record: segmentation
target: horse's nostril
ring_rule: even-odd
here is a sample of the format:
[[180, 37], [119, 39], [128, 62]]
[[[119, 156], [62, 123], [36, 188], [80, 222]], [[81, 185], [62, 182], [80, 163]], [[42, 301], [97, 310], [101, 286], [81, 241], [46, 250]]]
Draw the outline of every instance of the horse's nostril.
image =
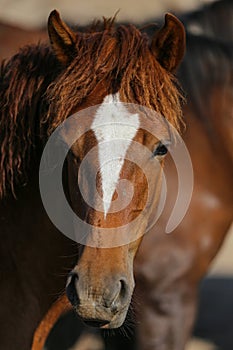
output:
[[123, 278], [118, 281], [118, 291], [114, 298], [111, 302], [107, 303], [110, 304], [105, 306], [110, 307], [111, 310], [114, 314], [118, 312], [121, 307], [126, 304], [128, 299], [129, 293], [129, 288], [126, 279]]
[[77, 306], [80, 302], [77, 292], [76, 284], [78, 280], [78, 276], [77, 273], [73, 272], [72, 271], [69, 275], [67, 282], [66, 291], [67, 296], [69, 300], [73, 306]]
[[121, 287], [119, 295], [119, 297], [122, 302], [127, 298], [128, 294], [128, 288], [127, 283], [125, 279], [121, 279], [120, 281]]
[[91, 327], [99, 327], [99, 328], [110, 323], [110, 322], [106, 320], [92, 319], [85, 319], [83, 320], [85, 324]]

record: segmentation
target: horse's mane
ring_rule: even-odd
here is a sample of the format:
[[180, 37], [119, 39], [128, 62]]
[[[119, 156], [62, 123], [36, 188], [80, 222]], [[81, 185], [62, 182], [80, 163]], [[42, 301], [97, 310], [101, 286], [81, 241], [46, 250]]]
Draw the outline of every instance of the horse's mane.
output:
[[[105, 20], [103, 30], [93, 32], [93, 26], [89, 32], [77, 35], [77, 54], [71, 64], [63, 74], [48, 88], [48, 96], [50, 103], [50, 109], [45, 119], [50, 121], [50, 125], [53, 129], [70, 115], [74, 106], [80, 105], [85, 101], [85, 97], [89, 95], [94, 89], [98, 82], [103, 81], [108, 84], [108, 92], [112, 93], [120, 90], [123, 101], [137, 103], [158, 111], [164, 116], [178, 129], [182, 114], [180, 106], [180, 93], [177, 88], [176, 79], [170, 74], [164, 70], [154, 58], [148, 47], [148, 39], [147, 35], [143, 34], [133, 25], [121, 25], [115, 28], [113, 22], [109, 20]], [[98, 22], [94, 28], [98, 30], [100, 25]], [[89, 73], [94, 71], [94, 75]]]
[[102, 81], [106, 82], [109, 93], [119, 91], [124, 101], [140, 104], [159, 112], [178, 129], [182, 114], [180, 103], [181, 96], [174, 77], [162, 68], [153, 57], [148, 45], [148, 38], [132, 25], [115, 27], [113, 20], [104, 20], [101, 29], [99, 23], [95, 27], [95, 32], [91, 29], [85, 33], [77, 33], [76, 53], [68, 67], [62, 67], [48, 46], [40, 44], [23, 48], [20, 52], [1, 65], [0, 78], [0, 147], [1, 151], [0, 172], [0, 196], [4, 195], [9, 187], [14, 191], [15, 184], [25, 180], [32, 151], [37, 148], [39, 143], [43, 144], [50, 133], [71, 114], [73, 108], [82, 104], [87, 96], [91, 94], [98, 83]]
[[[25, 181], [25, 176], [28, 170], [29, 161], [38, 141], [42, 136], [39, 124], [39, 115], [45, 106], [45, 101], [44, 94], [47, 87], [57, 73], [56, 68], [57, 63], [55, 57], [51, 54], [51, 50], [46, 45], [31, 45], [23, 48], [15, 55], [7, 61], [3, 61], [0, 68], [0, 148], [1, 152], [0, 167], [0, 197], [4, 195], [9, 187], [14, 194], [14, 182], [21, 183]], [[17, 181], [14, 180], [17, 174]]]
[[186, 54], [178, 73], [179, 80], [187, 96], [187, 101], [191, 103], [192, 107], [196, 112], [196, 115], [207, 122], [209, 116], [205, 114], [208, 109], [208, 99], [216, 87], [221, 87], [224, 94], [225, 86], [232, 86], [233, 82], [233, 49], [231, 44], [224, 43], [210, 38], [188, 34], [187, 37], [187, 45]]

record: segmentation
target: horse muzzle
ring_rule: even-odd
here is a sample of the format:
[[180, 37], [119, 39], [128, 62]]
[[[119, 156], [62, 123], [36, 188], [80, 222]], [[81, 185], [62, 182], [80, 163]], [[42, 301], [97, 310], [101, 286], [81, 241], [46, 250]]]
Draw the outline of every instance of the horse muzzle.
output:
[[134, 281], [133, 285], [127, 281], [126, 277], [121, 275], [107, 278], [103, 281], [97, 280], [95, 284], [91, 283], [90, 278], [77, 272], [76, 270], [73, 270], [68, 277], [66, 289], [67, 296], [80, 318], [89, 326], [101, 328], [118, 328], [123, 324], [129, 307], [134, 286]]

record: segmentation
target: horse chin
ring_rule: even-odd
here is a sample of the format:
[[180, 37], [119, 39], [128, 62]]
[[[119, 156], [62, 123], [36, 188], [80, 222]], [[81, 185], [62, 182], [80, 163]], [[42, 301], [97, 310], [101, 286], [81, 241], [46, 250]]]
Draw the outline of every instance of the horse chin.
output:
[[113, 316], [111, 317], [100, 317], [100, 315], [96, 318], [92, 315], [90, 313], [86, 313], [80, 312], [79, 308], [75, 308], [75, 310], [80, 319], [88, 326], [90, 327], [104, 329], [114, 329], [118, 328], [122, 326], [126, 318], [128, 308], [125, 308], [125, 309], [118, 312]]
[[120, 328], [123, 324], [126, 318], [127, 311], [125, 312], [124, 313], [115, 315], [110, 322], [110, 323], [100, 327], [102, 329], [115, 329]]

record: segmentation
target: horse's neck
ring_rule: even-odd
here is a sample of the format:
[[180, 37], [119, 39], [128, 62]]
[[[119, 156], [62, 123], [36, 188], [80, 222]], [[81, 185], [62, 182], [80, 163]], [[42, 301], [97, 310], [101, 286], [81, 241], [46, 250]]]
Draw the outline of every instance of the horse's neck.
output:
[[[2, 285], [0, 291], [0, 297], [2, 305], [0, 309], [1, 335], [1, 348], [8, 349], [14, 349], [15, 344], [21, 349], [30, 350], [30, 344], [32, 339], [32, 335], [39, 323], [65, 286], [66, 280], [65, 271], [72, 268], [75, 261], [73, 241], [72, 243], [60, 233], [56, 229], [49, 220], [41, 202], [38, 185], [38, 175], [34, 174], [27, 185], [19, 190], [17, 200], [10, 195], [0, 202], [0, 233], [1, 239], [4, 244], [0, 246], [0, 272], [1, 278], [5, 281]], [[14, 337], [9, 337], [10, 333], [14, 333]], [[64, 276], [60, 275], [64, 272]]]

